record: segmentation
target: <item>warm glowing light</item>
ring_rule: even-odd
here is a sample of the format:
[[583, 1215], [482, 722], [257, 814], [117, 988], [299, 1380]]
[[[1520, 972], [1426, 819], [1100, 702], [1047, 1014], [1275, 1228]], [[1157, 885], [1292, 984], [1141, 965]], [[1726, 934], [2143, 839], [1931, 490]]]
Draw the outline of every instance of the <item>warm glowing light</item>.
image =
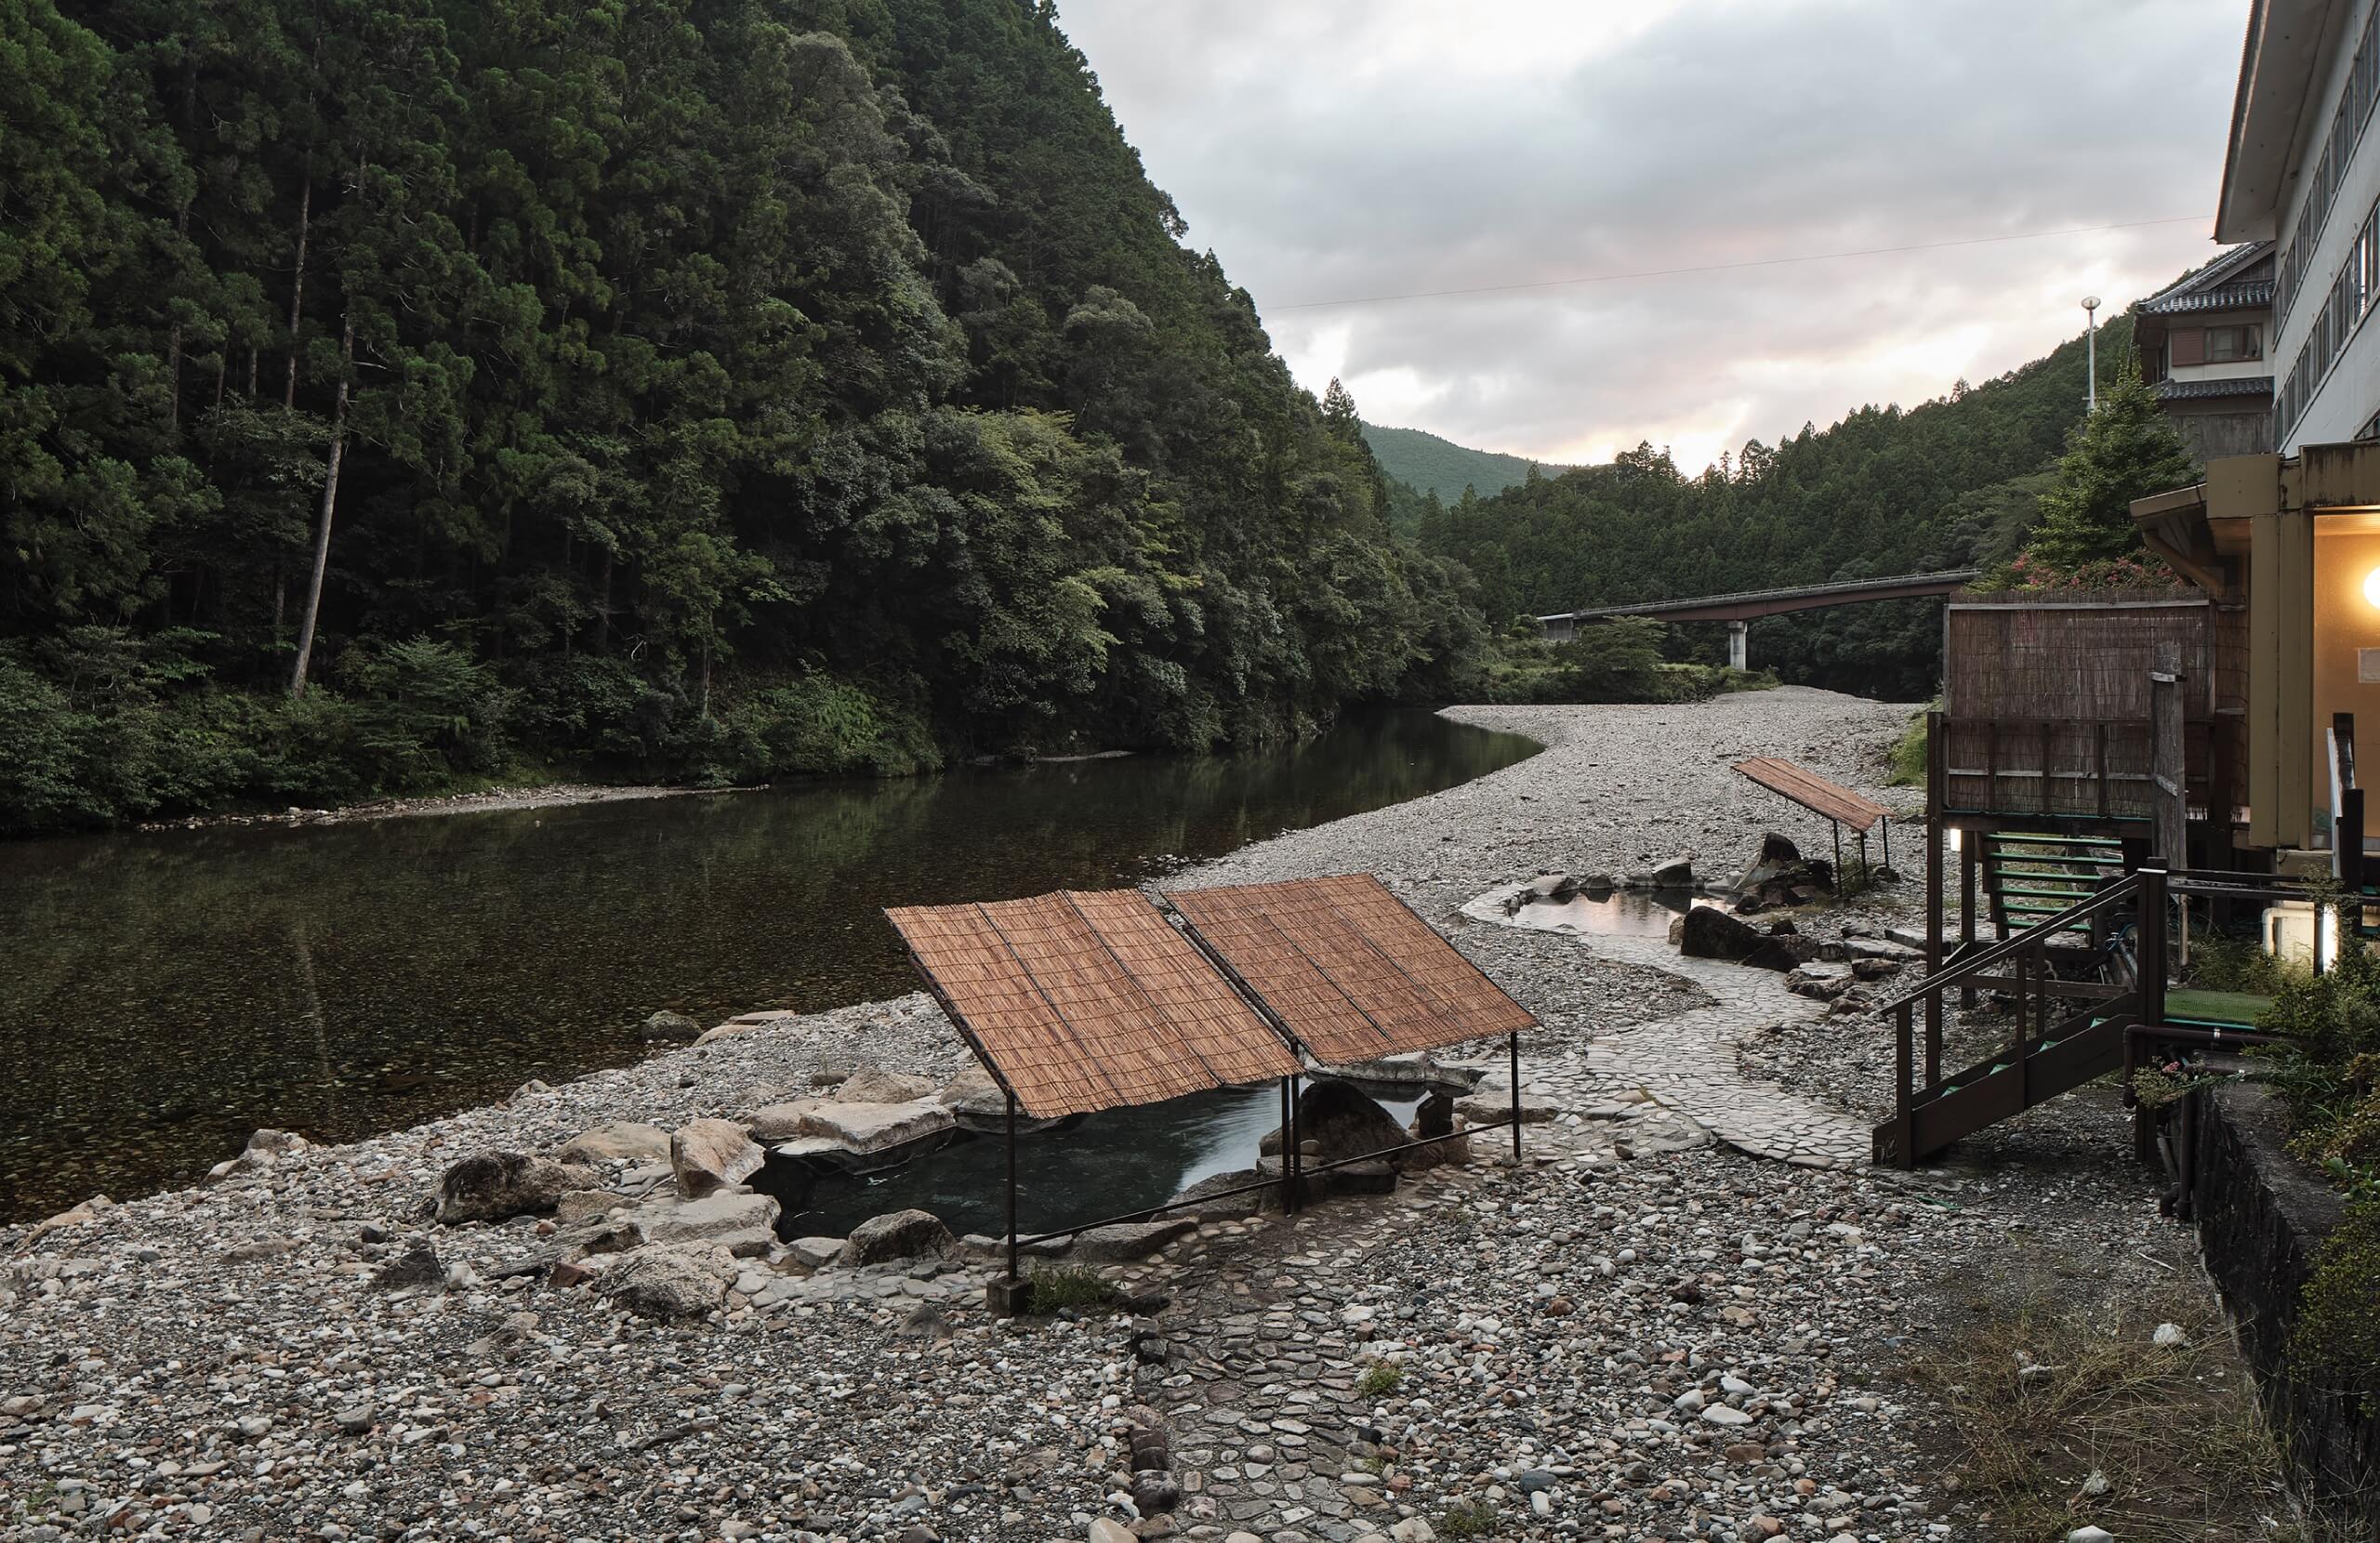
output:
[[2380, 568], [2374, 568], [2367, 576], [2363, 585], [2363, 592], [2368, 603], [2380, 609]]

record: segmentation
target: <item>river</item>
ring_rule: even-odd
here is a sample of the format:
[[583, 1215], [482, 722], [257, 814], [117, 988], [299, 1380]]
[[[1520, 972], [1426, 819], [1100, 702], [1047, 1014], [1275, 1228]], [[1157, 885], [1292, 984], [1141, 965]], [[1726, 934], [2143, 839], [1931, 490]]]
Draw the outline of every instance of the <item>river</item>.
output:
[[1133, 884], [1270, 836], [1418, 797], [1498, 770], [1535, 752], [1534, 743], [1411, 711], [1369, 715], [1291, 747], [1217, 758], [1138, 757], [962, 771], [900, 781], [818, 781], [749, 793], [299, 826], [220, 826], [0, 845], [0, 1053], [15, 1070], [0, 1098], [0, 1219], [37, 1217], [102, 1191], [121, 1198], [192, 1180], [264, 1126], [340, 1141], [496, 1100], [531, 1077], [555, 1082], [647, 1054], [637, 1027], [651, 1011], [673, 1008], [707, 1023], [752, 1008], [816, 1009], [908, 992], [917, 985], [879, 908]]

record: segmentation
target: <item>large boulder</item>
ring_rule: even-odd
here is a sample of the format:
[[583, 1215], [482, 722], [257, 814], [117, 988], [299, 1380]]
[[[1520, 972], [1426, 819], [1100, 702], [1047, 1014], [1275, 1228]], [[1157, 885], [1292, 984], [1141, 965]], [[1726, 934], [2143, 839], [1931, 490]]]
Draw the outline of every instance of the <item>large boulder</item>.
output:
[[872, 1218], [852, 1230], [838, 1262], [846, 1267], [856, 1267], [934, 1253], [954, 1246], [956, 1241], [943, 1222], [930, 1212], [913, 1208], [888, 1213]]
[[[952, 1131], [957, 1122], [950, 1109], [932, 1098], [898, 1102], [854, 1102], [839, 1100], [820, 1103], [799, 1117], [797, 1136], [832, 1143], [832, 1148], [857, 1156], [874, 1156]], [[828, 1149], [805, 1149], [800, 1155], [816, 1155]]]
[[1754, 862], [1739, 877], [1732, 887], [1738, 896], [1737, 910], [1745, 914], [1807, 903], [1833, 889], [1834, 877], [1831, 864], [1823, 860], [1805, 858], [1787, 837], [1773, 832], [1765, 834]]
[[872, 1067], [860, 1069], [842, 1081], [835, 1092], [839, 1101], [848, 1102], [901, 1103], [928, 1098], [936, 1092], [937, 1085], [932, 1078], [913, 1074], [892, 1072]]
[[1173, 1203], [1185, 1205], [1182, 1211], [1167, 1213], [1192, 1217], [1201, 1221], [1219, 1221], [1243, 1219], [1281, 1208], [1282, 1195], [1277, 1182], [1266, 1188], [1237, 1194], [1223, 1194], [1268, 1177], [1254, 1167], [1214, 1174], [1191, 1184], [1172, 1197]]
[[724, 1189], [694, 1200], [658, 1197], [637, 1207], [623, 1219], [636, 1228], [645, 1242], [655, 1244], [700, 1243], [723, 1247], [737, 1259], [767, 1256], [775, 1241], [774, 1225], [780, 1213], [779, 1202], [771, 1196]]
[[1818, 940], [1791, 932], [1765, 935], [1757, 946], [1740, 961], [1747, 966], [1786, 972], [1818, 958], [1823, 946]]
[[1418, 1169], [1469, 1162], [1468, 1138], [1454, 1137], [1457, 1101], [1455, 1096], [1443, 1088], [1431, 1090], [1416, 1108], [1414, 1118], [1408, 1129], [1408, 1139], [1418, 1141], [1441, 1138], [1435, 1146], [1419, 1147], [1402, 1155], [1401, 1162], [1407, 1169]]
[[632, 1121], [616, 1121], [594, 1128], [569, 1141], [556, 1154], [562, 1162], [578, 1161], [591, 1164], [615, 1160], [649, 1161], [666, 1159], [669, 1154], [669, 1132], [655, 1125]]
[[628, 1255], [601, 1276], [600, 1291], [639, 1315], [657, 1319], [701, 1318], [724, 1301], [729, 1279], [709, 1250], [675, 1247], [645, 1247]]
[[704, 1031], [697, 1022], [682, 1013], [665, 1009], [651, 1014], [640, 1026], [640, 1036], [647, 1042], [690, 1042], [698, 1038]]
[[767, 1154], [738, 1123], [729, 1120], [712, 1118], [693, 1120], [671, 1134], [668, 1155], [679, 1195], [693, 1200], [741, 1183], [763, 1166]]
[[1659, 861], [1647, 869], [1628, 875], [1623, 881], [1623, 888], [1639, 890], [1692, 889], [1696, 882], [1690, 858], [1681, 856]]
[[1686, 956], [1740, 962], [1760, 947], [1766, 939], [1756, 928], [1715, 907], [1699, 905], [1686, 912], [1678, 944]]
[[564, 1192], [589, 1187], [591, 1177], [585, 1167], [516, 1152], [496, 1152], [470, 1156], [451, 1166], [443, 1177], [436, 1210], [438, 1222], [448, 1224], [495, 1220], [553, 1210]]
[[[1334, 1081], [1311, 1082], [1299, 1095], [1296, 1110], [1297, 1134], [1306, 1161], [1329, 1162], [1363, 1156], [1402, 1144], [1408, 1139], [1403, 1127], [1378, 1102], [1349, 1083]], [[1281, 1150], [1281, 1132], [1277, 1128], [1260, 1142], [1261, 1153], [1276, 1155]]]

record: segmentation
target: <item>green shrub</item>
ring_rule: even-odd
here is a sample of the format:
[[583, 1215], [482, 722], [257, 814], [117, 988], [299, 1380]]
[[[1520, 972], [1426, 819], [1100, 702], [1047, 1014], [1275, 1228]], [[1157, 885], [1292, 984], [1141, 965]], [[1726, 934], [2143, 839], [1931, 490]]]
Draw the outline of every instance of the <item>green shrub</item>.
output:
[[1121, 1297], [1117, 1288], [1095, 1271], [1084, 1266], [1038, 1267], [1029, 1272], [1028, 1311], [1035, 1315], [1050, 1315], [1067, 1309], [1101, 1308], [1114, 1304]]
[[2290, 981], [2294, 972], [2253, 937], [2238, 937], [2217, 932], [2191, 938], [2187, 980], [2192, 985], [2204, 990], [2277, 996]]
[[1914, 718], [1888, 754], [1891, 772], [1888, 785], [1902, 786], [1922, 786], [1925, 784], [1927, 770], [1928, 738], [1926, 715], [1921, 713]]
[[1382, 1397], [1395, 1391], [1401, 1384], [1405, 1375], [1403, 1365], [1397, 1362], [1382, 1360], [1372, 1362], [1358, 1381], [1355, 1390], [1358, 1396], [1368, 1398]]
[[2366, 1400], [2380, 1396], [2380, 1189], [2351, 1204], [2342, 1220], [2326, 1240], [2303, 1293], [2300, 1316], [2290, 1342], [2291, 1367], [2297, 1376], [2327, 1388], [2363, 1395]]
[[1457, 1502], [1441, 1514], [1433, 1530], [1439, 1536], [1457, 1538], [1495, 1536], [1497, 1523], [1495, 1510], [1485, 1501], [1465, 1500]]

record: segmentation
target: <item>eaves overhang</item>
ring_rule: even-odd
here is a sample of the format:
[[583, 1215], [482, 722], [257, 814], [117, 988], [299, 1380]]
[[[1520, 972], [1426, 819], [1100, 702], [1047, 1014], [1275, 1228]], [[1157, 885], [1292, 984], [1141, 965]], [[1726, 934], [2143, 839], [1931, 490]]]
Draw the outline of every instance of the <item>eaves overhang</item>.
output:
[[2354, 7], [2350, 0], [2254, 0], [2243, 47], [2215, 229], [2215, 240], [2229, 243], [2276, 238], [2281, 211], [2290, 195], [2293, 171], [2308, 131], [2308, 116], [2320, 107], [2318, 73], [2331, 53]]

